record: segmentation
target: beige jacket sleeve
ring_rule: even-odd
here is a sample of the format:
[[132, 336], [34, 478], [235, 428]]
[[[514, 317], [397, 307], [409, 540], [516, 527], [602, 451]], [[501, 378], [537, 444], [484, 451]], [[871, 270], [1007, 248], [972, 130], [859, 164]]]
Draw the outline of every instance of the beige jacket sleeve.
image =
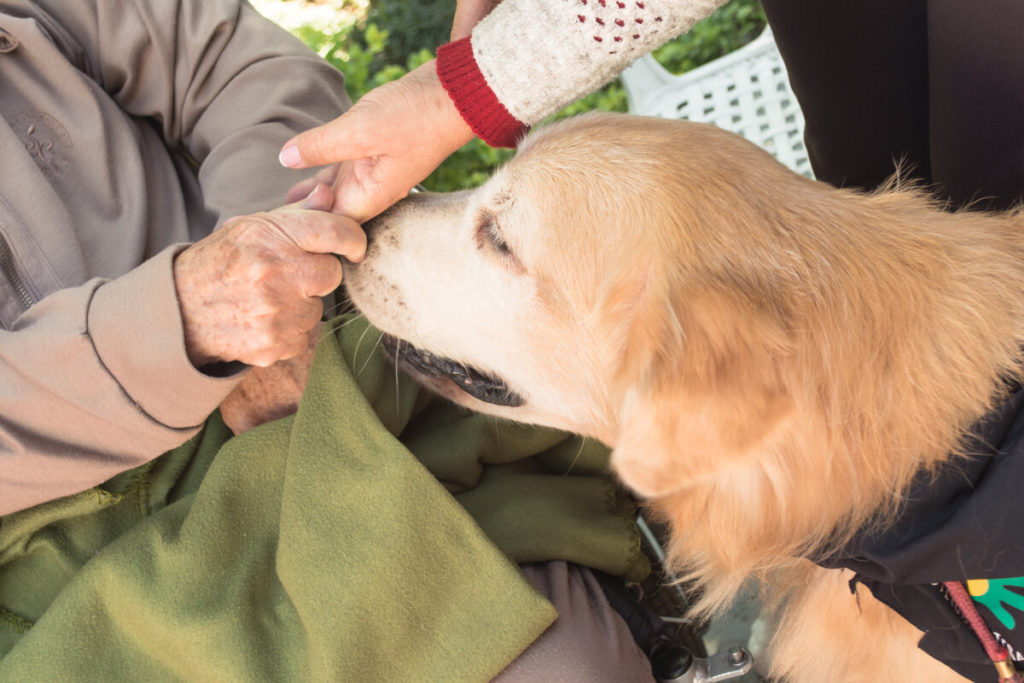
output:
[[[64, 120], [74, 151], [26, 172], [0, 185], [0, 224], [35, 303], [0, 333], [0, 515], [91, 487], [121, 471], [145, 462], [188, 439], [237, 382], [237, 377], [212, 377], [193, 368], [186, 357], [172, 270], [173, 255], [227, 218], [280, 205], [288, 188], [300, 178], [275, 161], [281, 144], [297, 132], [336, 117], [348, 104], [340, 74], [286, 33], [237, 0], [0, 0], [0, 27], [22, 42], [7, 73], [16, 82], [22, 63], [27, 77], [18, 100], [13, 88], [0, 95], [0, 142], [7, 151], [7, 134], [17, 136], [27, 106], [51, 107], [42, 122]], [[53, 92], [66, 93], [66, 112], [53, 112]], [[95, 98], [73, 94], [99, 88]], [[71, 81], [85, 73], [86, 88]]]

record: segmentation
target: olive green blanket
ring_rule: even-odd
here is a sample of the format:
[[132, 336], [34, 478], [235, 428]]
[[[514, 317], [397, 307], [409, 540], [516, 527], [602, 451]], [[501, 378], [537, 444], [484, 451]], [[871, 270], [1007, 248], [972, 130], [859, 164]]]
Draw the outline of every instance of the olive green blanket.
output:
[[377, 334], [356, 317], [336, 320], [318, 347], [309, 383], [297, 414], [234, 437], [215, 414], [198, 437], [141, 469], [128, 472], [98, 488], [0, 519], [0, 681], [144, 680], [149, 681], [487, 681], [508, 664], [555, 619], [554, 609], [521, 578], [516, 563], [562, 558], [638, 580], [647, 572], [628, 503], [604, 474], [608, 454], [602, 446], [552, 431], [519, 426], [468, 413], [428, 395], [374, 352]]

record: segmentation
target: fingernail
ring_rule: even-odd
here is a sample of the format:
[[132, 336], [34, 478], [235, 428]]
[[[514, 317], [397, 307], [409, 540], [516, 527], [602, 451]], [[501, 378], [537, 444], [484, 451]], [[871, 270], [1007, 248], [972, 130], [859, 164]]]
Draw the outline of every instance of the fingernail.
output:
[[318, 183], [313, 186], [311, 191], [307, 194], [303, 201], [304, 208], [311, 208], [311, 206], [314, 202], [314, 197], [317, 193], [322, 184]]
[[279, 162], [284, 166], [290, 168], [296, 168], [302, 165], [302, 159], [297, 146], [295, 145], [290, 145], [281, 150], [279, 157]]
[[324, 211], [328, 211], [332, 208], [334, 199], [328, 187], [322, 183], [317, 183], [307, 196], [303, 202], [303, 207], [309, 209]]

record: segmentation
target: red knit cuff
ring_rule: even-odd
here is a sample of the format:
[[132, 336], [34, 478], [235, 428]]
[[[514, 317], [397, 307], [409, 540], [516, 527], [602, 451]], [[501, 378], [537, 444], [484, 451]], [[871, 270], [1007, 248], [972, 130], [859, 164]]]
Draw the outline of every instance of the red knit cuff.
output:
[[460, 114], [477, 136], [494, 147], [515, 147], [528, 127], [511, 115], [488, 85], [475, 60], [470, 36], [440, 47], [437, 52], [437, 72], [443, 86], [453, 101]]

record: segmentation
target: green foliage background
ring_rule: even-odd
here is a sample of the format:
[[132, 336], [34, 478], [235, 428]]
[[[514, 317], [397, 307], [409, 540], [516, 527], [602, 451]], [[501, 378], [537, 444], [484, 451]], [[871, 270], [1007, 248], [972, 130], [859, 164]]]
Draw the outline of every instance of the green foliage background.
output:
[[[354, 101], [376, 86], [398, 78], [432, 58], [437, 47], [447, 41], [455, 5], [454, 0], [411, 2], [407, 0], [372, 0], [363, 19], [328, 33], [314, 26], [303, 26], [293, 32], [345, 74], [349, 94]], [[657, 60], [673, 73], [682, 73], [734, 50], [751, 41], [763, 30], [766, 21], [758, 0], [730, 0], [712, 15], [696, 25], [689, 32], [655, 51]], [[474, 140], [455, 153], [423, 183], [427, 188], [436, 191], [450, 191], [475, 186], [484, 181], [493, 169], [511, 156], [511, 151], [492, 148], [479, 140]], [[624, 91], [618, 80], [570, 105], [554, 116], [558, 118], [592, 110], [626, 111], [627, 105]]]

